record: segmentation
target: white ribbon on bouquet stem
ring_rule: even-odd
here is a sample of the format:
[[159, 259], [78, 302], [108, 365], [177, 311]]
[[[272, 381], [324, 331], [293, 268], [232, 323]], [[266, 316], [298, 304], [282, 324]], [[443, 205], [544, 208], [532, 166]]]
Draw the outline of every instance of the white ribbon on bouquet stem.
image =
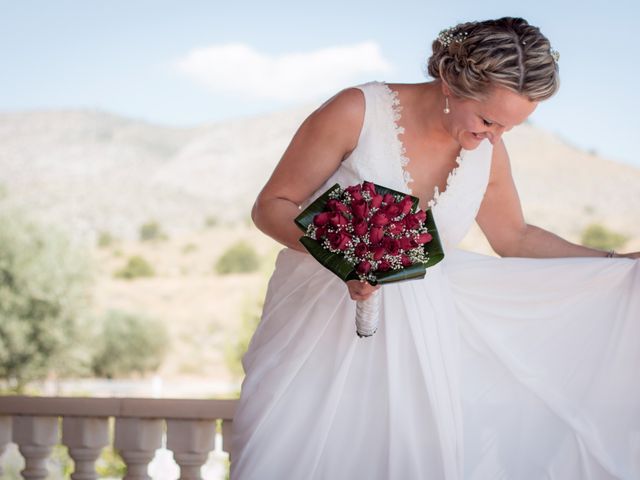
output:
[[373, 335], [376, 331], [378, 327], [380, 302], [380, 289], [376, 289], [366, 300], [360, 300], [356, 301], [356, 330], [359, 337], [367, 337]]

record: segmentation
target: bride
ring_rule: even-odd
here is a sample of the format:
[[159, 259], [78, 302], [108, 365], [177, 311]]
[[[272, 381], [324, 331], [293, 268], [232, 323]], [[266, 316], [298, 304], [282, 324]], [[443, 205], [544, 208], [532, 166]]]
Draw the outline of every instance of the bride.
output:
[[[501, 134], [524, 122], [540, 103], [558, 91], [558, 54], [540, 30], [521, 18], [509, 18], [463, 23], [443, 31], [434, 42], [427, 70], [435, 80], [419, 84], [390, 84], [374, 81], [342, 90], [305, 119], [255, 202], [251, 217], [259, 229], [282, 244], [266, 295], [261, 321], [242, 360], [246, 376], [233, 426], [231, 479], [582, 479], [640, 479], [640, 386], [636, 369], [640, 363], [640, 252], [606, 252], [575, 244], [525, 222]], [[345, 186], [366, 180], [417, 196], [422, 209], [431, 208], [443, 242], [445, 260], [429, 269], [424, 279], [380, 286], [350, 280], [346, 286], [305, 252], [294, 217], [335, 182]], [[354, 335], [355, 300], [364, 300], [381, 289], [380, 330], [364, 340]], [[475, 220], [500, 258], [466, 252], [456, 247]]]

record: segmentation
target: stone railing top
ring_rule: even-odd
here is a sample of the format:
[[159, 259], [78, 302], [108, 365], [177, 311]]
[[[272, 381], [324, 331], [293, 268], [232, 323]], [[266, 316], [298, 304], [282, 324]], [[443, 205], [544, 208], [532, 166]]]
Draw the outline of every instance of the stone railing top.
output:
[[146, 398], [105, 398], [83, 397], [45, 397], [23, 396], [0, 396], [0, 416], [7, 415], [63, 416], [126, 417], [151, 418], [194, 419], [233, 419], [238, 401], [234, 399], [168, 399]]

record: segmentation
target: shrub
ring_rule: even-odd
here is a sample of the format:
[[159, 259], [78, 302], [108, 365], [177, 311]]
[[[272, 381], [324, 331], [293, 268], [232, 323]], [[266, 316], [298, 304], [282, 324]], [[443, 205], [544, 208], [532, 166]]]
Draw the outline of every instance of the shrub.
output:
[[186, 243], [182, 248], [182, 252], [185, 254], [190, 253], [197, 250], [198, 248], [198, 246], [196, 244], [192, 243]]
[[168, 349], [169, 343], [169, 336], [166, 326], [160, 321], [143, 316], [114, 310], [110, 310], [105, 316], [101, 324], [97, 347], [92, 360], [92, 371], [96, 376], [110, 378], [125, 376], [137, 372], [142, 374], [151, 371], [155, 371], [161, 364]]
[[259, 269], [260, 265], [260, 260], [254, 248], [249, 244], [244, 241], [240, 241], [235, 244], [226, 250], [217, 261], [214, 267], [216, 272], [222, 275], [232, 273], [246, 273], [253, 272]]
[[623, 246], [627, 242], [628, 237], [622, 234], [609, 230], [601, 224], [591, 224], [584, 229], [582, 234], [581, 243], [585, 246], [604, 250], [617, 249]]
[[213, 216], [214, 215], [210, 215], [205, 218], [204, 223], [205, 228], [212, 228], [219, 224], [217, 217]]
[[233, 375], [240, 376], [244, 375], [244, 373], [241, 361], [243, 356], [247, 350], [251, 339], [260, 321], [263, 305], [263, 299], [258, 300], [254, 299], [245, 301], [241, 316], [242, 320], [238, 330], [234, 333], [233, 338], [225, 343], [225, 350], [224, 354], [228, 369]]
[[114, 238], [109, 232], [105, 231], [101, 231], [98, 236], [98, 242], [97, 240], [98, 247], [103, 248], [104, 248], [108, 247], [112, 245], [115, 239]]
[[165, 240], [169, 237], [163, 232], [159, 223], [155, 221], [151, 221], [144, 224], [140, 227], [139, 234], [141, 241], [146, 241]]
[[96, 462], [96, 471], [100, 478], [106, 477], [113, 478], [125, 478], [127, 471], [126, 465], [116, 449], [110, 444], [102, 450], [100, 455]]
[[155, 272], [153, 268], [143, 257], [137, 255], [129, 258], [128, 263], [121, 269], [115, 272], [115, 276], [120, 278], [131, 279], [142, 277], [151, 277], [155, 275]]

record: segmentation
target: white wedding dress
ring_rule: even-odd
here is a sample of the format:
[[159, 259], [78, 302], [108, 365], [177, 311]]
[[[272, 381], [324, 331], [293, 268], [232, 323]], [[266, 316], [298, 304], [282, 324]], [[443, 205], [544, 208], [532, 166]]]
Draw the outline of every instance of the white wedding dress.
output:
[[[246, 374], [234, 423], [231, 480], [458, 480], [525, 480], [640, 479], [640, 262], [628, 259], [590, 258], [529, 259], [491, 257], [456, 249], [474, 220], [487, 185], [491, 159], [491, 144], [485, 140], [476, 150], [463, 151], [443, 193], [436, 192], [431, 204], [446, 255], [424, 278], [381, 286], [380, 325], [373, 337], [359, 338], [355, 331], [355, 306], [344, 283], [309, 255], [286, 247], [279, 252], [266, 295], [263, 315], [242, 362]], [[367, 180], [409, 193], [405, 152], [399, 136], [400, 107], [396, 92], [377, 80], [357, 86], [364, 92], [367, 111], [357, 147], [303, 208], [336, 182], [344, 186]]]

